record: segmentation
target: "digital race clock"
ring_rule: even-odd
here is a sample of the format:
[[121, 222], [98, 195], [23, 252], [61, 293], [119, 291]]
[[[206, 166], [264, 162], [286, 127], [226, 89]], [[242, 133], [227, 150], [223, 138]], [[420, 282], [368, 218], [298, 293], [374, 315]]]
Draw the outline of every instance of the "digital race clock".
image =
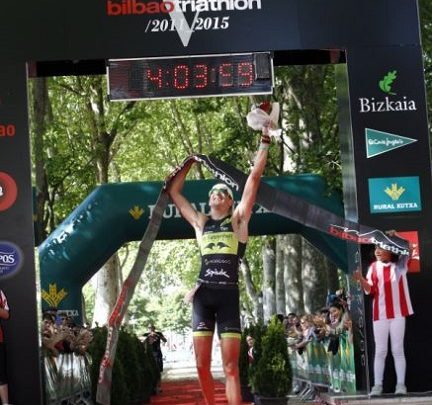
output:
[[128, 59], [108, 60], [108, 90], [110, 100], [126, 100], [221, 96], [255, 94], [271, 94], [273, 86], [273, 65], [270, 53], [260, 53], [236, 54], [196, 56], [160, 58]]

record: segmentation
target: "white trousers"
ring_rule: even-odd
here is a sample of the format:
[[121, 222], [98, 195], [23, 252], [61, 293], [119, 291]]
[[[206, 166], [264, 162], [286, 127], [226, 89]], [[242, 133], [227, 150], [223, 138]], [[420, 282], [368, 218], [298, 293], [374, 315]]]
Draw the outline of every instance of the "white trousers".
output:
[[373, 326], [375, 344], [375, 350], [374, 367], [375, 385], [382, 385], [383, 381], [384, 370], [388, 347], [388, 340], [390, 336], [391, 350], [394, 360], [395, 368], [397, 379], [397, 384], [405, 384], [406, 362], [404, 351], [405, 317], [374, 321]]

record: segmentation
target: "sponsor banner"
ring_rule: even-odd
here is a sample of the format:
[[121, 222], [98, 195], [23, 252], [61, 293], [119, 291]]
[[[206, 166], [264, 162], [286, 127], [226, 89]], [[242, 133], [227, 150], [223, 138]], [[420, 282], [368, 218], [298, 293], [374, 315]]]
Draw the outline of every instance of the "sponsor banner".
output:
[[10, 318], [2, 323], [6, 345], [6, 360], [10, 403], [38, 405], [42, 403], [39, 346], [36, 286], [37, 285], [34, 264], [34, 253], [32, 192], [30, 170], [30, 150], [28, 129], [26, 63], [0, 63], [0, 274], [1, 288], [6, 294], [10, 310]]
[[66, 297], [69, 294], [68, 291], [63, 288], [59, 289], [58, 288], [56, 283], [51, 283], [53, 284], [49, 284], [49, 286], [48, 291], [42, 288], [41, 293], [42, 300], [46, 302], [49, 307], [58, 308], [60, 304]]
[[0, 211], [4, 211], [8, 209], [15, 203], [17, 196], [18, 192], [18, 188], [16, 183], [12, 176], [7, 173], [0, 171]]
[[[375, 48], [352, 49], [347, 53], [348, 65], [350, 106], [352, 115], [353, 149], [355, 160], [356, 172], [361, 171], [360, 180], [365, 178], [389, 176], [400, 168], [401, 164], [409, 165], [410, 173], [414, 175], [415, 171], [424, 172], [424, 168], [430, 166], [429, 151], [429, 136], [427, 122], [421, 47]], [[390, 156], [395, 159], [389, 161]]]
[[377, 130], [375, 129], [367, 128], [365, 129], [366, 143], [366, 154], [367, 158], [374, 157], [401, 147], [406, 146], [417, 141], [416, 139], [411, 138], [386, 132]]
[[0, 279], [14, 274], [22, 267], [23, 261], [23, 254], [21, 250], [18, 246], [11, 242], [7, 241], [0, 241]]
[[418, 232], [416, 231], [398, 231], [398, 234], [403, 238], [409, 241], [412, 249], [411, 257], [408, 265], [409, 273], [416, 273], [420, 272], [420, 250]]
[[[419, 44], [419, 33], [417, 3], [404, 0], [393, 0], [391, 9], [385, 0], [367, 0], [367, 4], [340, 0], [329, 2], [312, 2], [300, 0], [100, 0], [96, 1], [76, 0], [72, 3], [59, 4], [57, 0], [45, 0], [43, 8], [37, 3], [23, 5], [19, 2], [10, 2], [4, 14], [9, 16], [0, 27], [0, 35], [3, 39], [3, 53], [11, 55], [18, 60], [67, 60], [102, 59], [122, 57], [169, 56], [187, 54], [209, 54], [263, 50], [344, 49], [355, 43], [360, 43], [364, 46], [378, 46], [412, 44]], [[21, 24], [20, 35], [16, 35], [15, 22], [24, 17], [27, 24]], [[340, 24], [341, 20], [359, 22], [356, 24]], [[384, 14], [392, 24], [384, 24], [382, 20]], [[39, 21], [45, 21], [42, 30]], [[368, 27], [367, 36], [364, 31], [364, 26]], [[271, 35], [267, 32], [271, 26]]]
[[421, 211], [422, 209], [420, 190], [419, 177], [415, 176], [416, 177], [399, 177], [371, 178], [368, 180], [369, 190], [370, 212], [375, 214], [378, 213], [391, 213], [406, 212]]
[[7, 124], [0, 124], [0, 139], [3, 138], [10, 138], [15, 136], [16, 132], [16, 128], [14, 124], [9, 123]]
[[359, 225], [357, 227], [360, 231], [353, 227], [351, 229], [345, 226], [330, 224], [328, 230], [331, 235], [356, 244], [373, 244], [398, 255], [408, 255], [409, 253], [408, 245], [406, 240], [396, 237], [389, 237], [385, 232], [366, 227]]
[[[398, 83], [399, 71], [395, 69], [384, 73], [384, 75], [376, 82], [379, 92], [375, 91], [371, 93], [375, 95], [362, 96], [358, 98], [358, 111], [360, 114], [369, 113], [389, 113], [414, 112], [418, 110], [418, 108], [415, 97], [406, 95], [404, 94], [403, 86]], [[399, 85], [400, 90], [396, 91]]]

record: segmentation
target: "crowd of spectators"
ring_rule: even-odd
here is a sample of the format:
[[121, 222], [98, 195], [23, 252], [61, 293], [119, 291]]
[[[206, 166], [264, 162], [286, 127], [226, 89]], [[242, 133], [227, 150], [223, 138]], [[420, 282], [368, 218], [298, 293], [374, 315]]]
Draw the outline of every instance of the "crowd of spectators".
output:
[[329, 294], [327, 301], [327, 305], [313, 314], [305, 314], [300, 316], [294, 313], [289, 314], [283, 318], [283, 322], [285, 329], [289, 348], [302, 354], [308, 344], [313, 341], [319, 341], [327, 344], [327, 351], [337, 355], [339, 344], [339, 337], [341, 333], [347, 332], [351, 332], [352, 324], [348, 309], [347, 298], [344, 290], [339, 290], [334, 294]]
[[61, 353], [74, 353], [82, 355], [87, 351], [89, 345], [93, 338], [93, 336], [89, 326], [84, 326], [76, 325], [72, 317], [58, 313], [56, 309], [49, 309], [43, 312], [42, 329], [42, 342], [44, 349], [45, 347], [52, 356], [57, 356]]

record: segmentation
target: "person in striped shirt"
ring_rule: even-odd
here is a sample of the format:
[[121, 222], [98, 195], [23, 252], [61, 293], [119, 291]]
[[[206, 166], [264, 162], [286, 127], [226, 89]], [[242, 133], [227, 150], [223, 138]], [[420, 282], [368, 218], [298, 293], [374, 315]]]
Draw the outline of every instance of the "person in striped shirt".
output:
[[[413, 314], [407, 279], [408, 265], [411, 256], [399, 256], [376, 245], [374, 253], [376, 260], [369, 266], [366, 278], [362, 276], [361, 270], [354, 271], [354, 279], [360, 283], [365, 293], [371, 296], [373, 301], [373, 329], [375, 345], [374, 370], [375, 383], [371, 391], [372, 396], [382, 395], [383, 378], [389, 338], [391, 343], [391, 350], [394, 361], [397, 380], [395, 395], [406, 395], [407, 389], [405, 384], [406, 362], [404, 351], [404, 338], [406, 317]], [[390, 236], [400, 236], [394, 231], [387, 231]]]
[[[8, 404], [9, 400], [8, 395], [8, 389], [6, 367], [6, 353], [4, 340], [3, 331], [0, 324], [0, 398], [2, 404]], [[9, 319], [9, 308], [6, 297], [2, 290], [0, 290], [0, 319], [5, 320]]]

